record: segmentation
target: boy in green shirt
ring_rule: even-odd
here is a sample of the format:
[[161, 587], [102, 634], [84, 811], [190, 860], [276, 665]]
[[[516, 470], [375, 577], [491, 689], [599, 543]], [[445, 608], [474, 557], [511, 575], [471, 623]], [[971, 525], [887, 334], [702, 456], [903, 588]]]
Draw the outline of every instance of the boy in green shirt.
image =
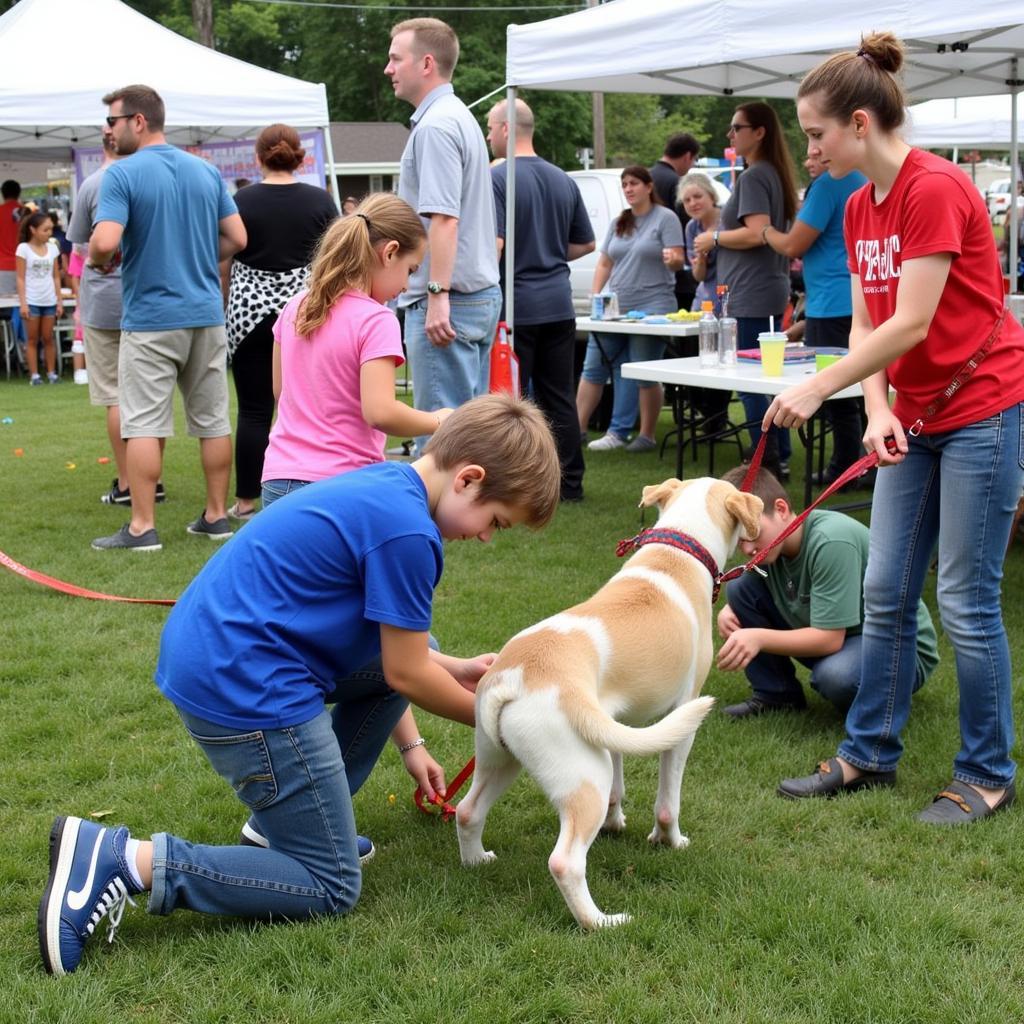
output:
[[[724, 671], [744, 670], [754, 692], [744, 701], [724, 708], [725, 713], [739, 720], [774, 710], [801, 710], [807, 705], [794, 660], [811, 669], [810, 686], [845, 714], [859, 688], [863, 614], [863, 582], [868, 553], [868, 528], [843, 513], [817, 509], [760, 564], [768, 576], [746, 573], [727, 584], [727, 602], [718, 615], [718, 630], [725, 642], [718, 652], [717, 667]], [[751, 489], [764, 503], [761, 532], [755, 541], [740, 540], [739, 548], [747, 558], [771, 544], [795, 517], [787, 492], [769, 471], [761, 469]], [[938, 664], [937, 636], [926, 606], [920, 601], [918, 611], [916, 692]], [[722, 477], [739, 488], [747, 468], [739, 466]]]

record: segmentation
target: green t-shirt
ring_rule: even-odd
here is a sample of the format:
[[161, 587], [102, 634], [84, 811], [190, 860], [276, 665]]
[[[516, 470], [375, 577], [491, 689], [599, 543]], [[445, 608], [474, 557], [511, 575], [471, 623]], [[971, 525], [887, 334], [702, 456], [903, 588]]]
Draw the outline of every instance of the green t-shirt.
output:
[[[842, 513], [819, 509], [812, 512], [804, 523], [800, 550], [794, 558], [779, 557], [774, 564], [767, 567], [767, 586], [779, 612], [792, 628], [845, 629], [848, 635], [860, 634], [863, 622], [863, 581], [868, 558], [869, 530], [862, 523]], [[917, 654], [919, 665], [927, 676], [939, 664], [937, 636], [928, 610], [923, 601], [919, 603], [917, 619]]]

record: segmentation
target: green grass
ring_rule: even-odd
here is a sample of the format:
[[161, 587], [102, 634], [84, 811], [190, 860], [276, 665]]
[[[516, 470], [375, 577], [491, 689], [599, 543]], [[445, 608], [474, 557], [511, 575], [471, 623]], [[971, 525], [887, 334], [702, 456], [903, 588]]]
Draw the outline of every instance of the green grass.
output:
[[[698, 734], [683, 791], [683, 827], [693, 844], [683, 852], [647, 846], [656, 776], [655, 759], [627, 762], [628, 832], [596, 841], [590, 855], [590, 886], [602, 909], [633, 913], [632, 925], [587, 936], [576, 928], [546, 869], [557, 830], [555, 815], [525, 775], [493, 810], [485, 839], [499, 861], [474, 871], [461, 869], [453, 826], [419, 814], [411, 804], [412, 785], [390, 748], [355, 802], [359, 824], [379, 845], [358, 908], [348, 918], [298, 925], [261, 926], [181, 912], [163, 920], [129, 908], [114, 949], [94, 941], [79, 973], [50, 979], [39, 968], [35, 912], [46, 874], [48, 830], [55, 813], [99, 814], [142, 835], [165, 829], [203, 842], [232, 842], [245, 814], [190, 741], [151, 680], [165, 609], [71, 599], [0, 571], [0, 1024], [150, 1022], [639, 1022], [835, 1024], [1000, 1024], [1024, 1021], [1023, 814], [1016, 810], [961, 832], [917, 827], [912, 817], [947, 780], [958, 741], [955, 672], [945, 638], [941, 668], [916, 698], [897, 788], [806, 805], [779, 800], [774, 785], [835, 751], [841, 721], [814, 696], [807, 714], [736, 723], [713, 714]], [[92, 552], [88, 541], [118, 527], [126, 515], [97, 502], [110, 479], [101, 415], [72, 384], [30, 390], [21, 380], [0, 386], [0, 441], [1, 550], [30, 567], [99, 591], [147, 597], [177, 596], [214, 549], [183, 531], [204, 503], [196, 443], [182, 435], [168, 443], [165, 478], [171, 500], [157, 510], [164, 551], [153, 555]], [[589, 456], [585, 503], [563, 508], [545, 532], [511, 531], [490, 545], [452, 544], [436, 607], [436, 633], [447, 650], [463, 656], [498, 647], [516, 630], [589, 594], [617, 569], [615, 542], [637, 531], [639, 488], [671, 475], [671, 460], [613, 452]], [[422, 730], [452, 777], [473, 752], [470, 731], [420, 714]], [[1022, 547], [1008, 558], [1006, 614], [1018, 672], [1022, 666]], [[712, 673], [705, 689], [726, 702], [746, 694], [743, 675]]]

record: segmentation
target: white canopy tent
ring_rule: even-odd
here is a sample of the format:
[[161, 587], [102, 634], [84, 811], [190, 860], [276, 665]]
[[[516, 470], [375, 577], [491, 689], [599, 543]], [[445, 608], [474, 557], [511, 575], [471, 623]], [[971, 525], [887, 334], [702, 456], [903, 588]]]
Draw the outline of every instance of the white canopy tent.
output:
[[[831, 53], [855, 48], [863, 32], [889, 29], [903, 40], [908, 50], [904, 79], [911, 99], [1008, 93], [1015, 113], [1017, 94], [1024, 86], [1017, 64], [1024, 53], [1024, 10], [1005, 0], [931, 0], [877, 0], [866, 13], [860, 4], [807, 3], [802, 0], [617, 0], [543, 22], [507, 28], [507, 80], [510, 104], [519, 88], [584, 91], [793, 97], [802, 75]], [[506, 259], [511, 260], [514, 249], [514, 224], [507, 227]], [[508, 211], [514, 211], [514, 160], [510, 166]], [[1017, 135], [1013, 132], [1012, 176], [1017, 177]]]
[[[922, 148], [944, 148], [1009, 149], [1013, 132], [1011, 117], [1013, 98], [1009, 95], [990, 95], [945, 99], [935, 99], [911, 106], [908, 110], [906, 138], [909, 142]], [[1019, 140], [1024, 124], [1024, 114], [1018, 110], [1017, 136]]]
[[[323, 129], [328, 166], [333, 165], [325, 85], [309, 83], [257, 67], [199, 45], [150, 20], [118, 0], [22, 0], [0, 18], [0, 152], [11, 159], [68, 160], [75, 145], [96, 145], [105, 113], [100, 97], [122, 86], [138, 82], [153, 87], [165, 101], [167, 141], [179, 145], [252, 137], [268, 124], [281, 121], [300, 129]], [[56, 30], [84, 58], [53, 61], [40, 72], [39, 55]]]

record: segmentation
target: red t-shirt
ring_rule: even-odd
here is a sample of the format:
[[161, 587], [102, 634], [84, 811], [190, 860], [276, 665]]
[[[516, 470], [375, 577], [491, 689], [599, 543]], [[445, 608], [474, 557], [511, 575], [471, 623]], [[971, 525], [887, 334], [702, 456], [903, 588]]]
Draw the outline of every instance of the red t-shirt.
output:
[[[844, 230], [850, 272], [858, 275], [871, 323], [876, 327], [894, 315], [902, 260], [949, 252], [953, 257], [947, 282], [925, 340], [887, 366], [888, 377], [897, 394], [893, 411], [906, 428], [915, 421], [977, 351], [991, 332], [1004, 308], [1003, 281], [987, 210], [981, 195], [964, 173], [943, 158], [912, 148], [886, 198], [876, 204], [871, 183], [856, 191], [846, 206]], [[924, 426], [923, 433], [939, 433], [980, 421], [1024, 400], [1024, 328], [1008, 313], [997, 341], [965, 385]]]
[[0, 271], [16, 271], [15, 253], [18, 243], [21, 203], [17, 200], [8, 200], [0, 204]]

